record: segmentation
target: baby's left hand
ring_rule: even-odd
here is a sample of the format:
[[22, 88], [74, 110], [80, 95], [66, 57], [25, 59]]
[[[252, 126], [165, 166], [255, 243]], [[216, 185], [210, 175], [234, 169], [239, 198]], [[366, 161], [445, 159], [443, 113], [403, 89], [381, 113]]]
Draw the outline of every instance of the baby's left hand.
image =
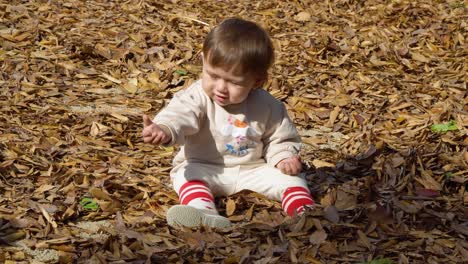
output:
[[276, 166], [277, 168], [281, 170], [282, 173], [289, 175], [296, 175], [300, 173], [302, 169], [302, 164], [300, 160], [299, 156], [295, 156], [280, 161]]

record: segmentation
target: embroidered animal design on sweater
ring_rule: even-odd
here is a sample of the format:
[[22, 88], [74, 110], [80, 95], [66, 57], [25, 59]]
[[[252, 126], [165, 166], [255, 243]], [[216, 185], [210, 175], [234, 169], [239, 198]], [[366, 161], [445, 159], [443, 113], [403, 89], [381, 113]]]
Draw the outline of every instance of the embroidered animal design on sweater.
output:
[[250, 136], [254, 136], [256, 133], [246, 122], [235, 118], [230, 115], [228, 118], [228, 124], [222, 127], [222, 131], [221, 132], [223, 136], [229, 136], [235, 139], [233, 142], [226, 144], [226, 150], [230, 153], [234, 155], [240, 156], [244, 156], [248, 154], [248, 149], [254, 147], [255, 143], [247, 138]]

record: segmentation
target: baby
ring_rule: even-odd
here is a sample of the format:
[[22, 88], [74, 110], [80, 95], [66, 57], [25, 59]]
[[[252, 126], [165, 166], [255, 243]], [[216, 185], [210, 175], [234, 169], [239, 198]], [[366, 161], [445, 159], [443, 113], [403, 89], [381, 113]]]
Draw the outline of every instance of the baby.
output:
[[215, 206], [214, 197], [227, 196], [243, 190], [255, 191], [282, 203], [282, 207], [288, 215], [294, 216], [303, 212], [305, 207], [315, 204], [304, 178], [297, 175], [301, 172], [302, 166], [298, 153], [301, 143], [295, 126], [289, 118], [285, 106], [261, 87], [268, 78], [268, 70], [274, 62], [274, 52], [272, 42], [267, 32], [255, 23], [233, 17], [224, 21], [209, 32], [203, 44], [203, 65], [202, 78], [186, 89], [179, 91], [165, 108], [152, 120], [147, 116], [143, 115], [144, 127], [142, 134], [145, 143], [168, 145], [181, 144], [181, 150], [174, 159], [170, 174], [173, 185], [181, 203], [170, 208], [167, 213], [167, 221], [170, 226], [182, 226], [191, 227], [206, 226], [218, 228], [231, 227], [229, 219], [220, 215]]

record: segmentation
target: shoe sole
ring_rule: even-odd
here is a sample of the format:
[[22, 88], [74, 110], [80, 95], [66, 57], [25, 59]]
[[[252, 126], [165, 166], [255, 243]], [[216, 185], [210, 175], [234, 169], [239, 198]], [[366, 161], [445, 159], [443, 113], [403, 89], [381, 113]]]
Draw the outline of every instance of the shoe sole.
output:
[[207, 226], [215, 228], [227, 228], [231, 226], [230, 222], [227, 218], [217, 215], [211, 215], [204, 213], [200, 210], [196, 208], [190, 206], [184, 205], [175, 205], [169, 209], [166, 215], [167, 222], [170, 226], [175, 227], [179, 226], [188, 227], [194, 227]]

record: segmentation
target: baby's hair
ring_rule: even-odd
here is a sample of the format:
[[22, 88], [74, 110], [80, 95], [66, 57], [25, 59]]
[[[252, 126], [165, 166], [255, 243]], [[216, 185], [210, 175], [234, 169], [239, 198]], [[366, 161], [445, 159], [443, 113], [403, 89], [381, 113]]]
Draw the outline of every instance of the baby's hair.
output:
[[233, 70], [239, 74], [246, 74], [263, 78], [267, 78], [267, 72], [274, 62], [274, 50], [271, 39], [266, 31], [256, 23], [238, 18], [231, 18], [224, 21], [210, 31], [205, 40], [203, 46], [204, 59], [214, 67], [220, 67], [226, 70]]

